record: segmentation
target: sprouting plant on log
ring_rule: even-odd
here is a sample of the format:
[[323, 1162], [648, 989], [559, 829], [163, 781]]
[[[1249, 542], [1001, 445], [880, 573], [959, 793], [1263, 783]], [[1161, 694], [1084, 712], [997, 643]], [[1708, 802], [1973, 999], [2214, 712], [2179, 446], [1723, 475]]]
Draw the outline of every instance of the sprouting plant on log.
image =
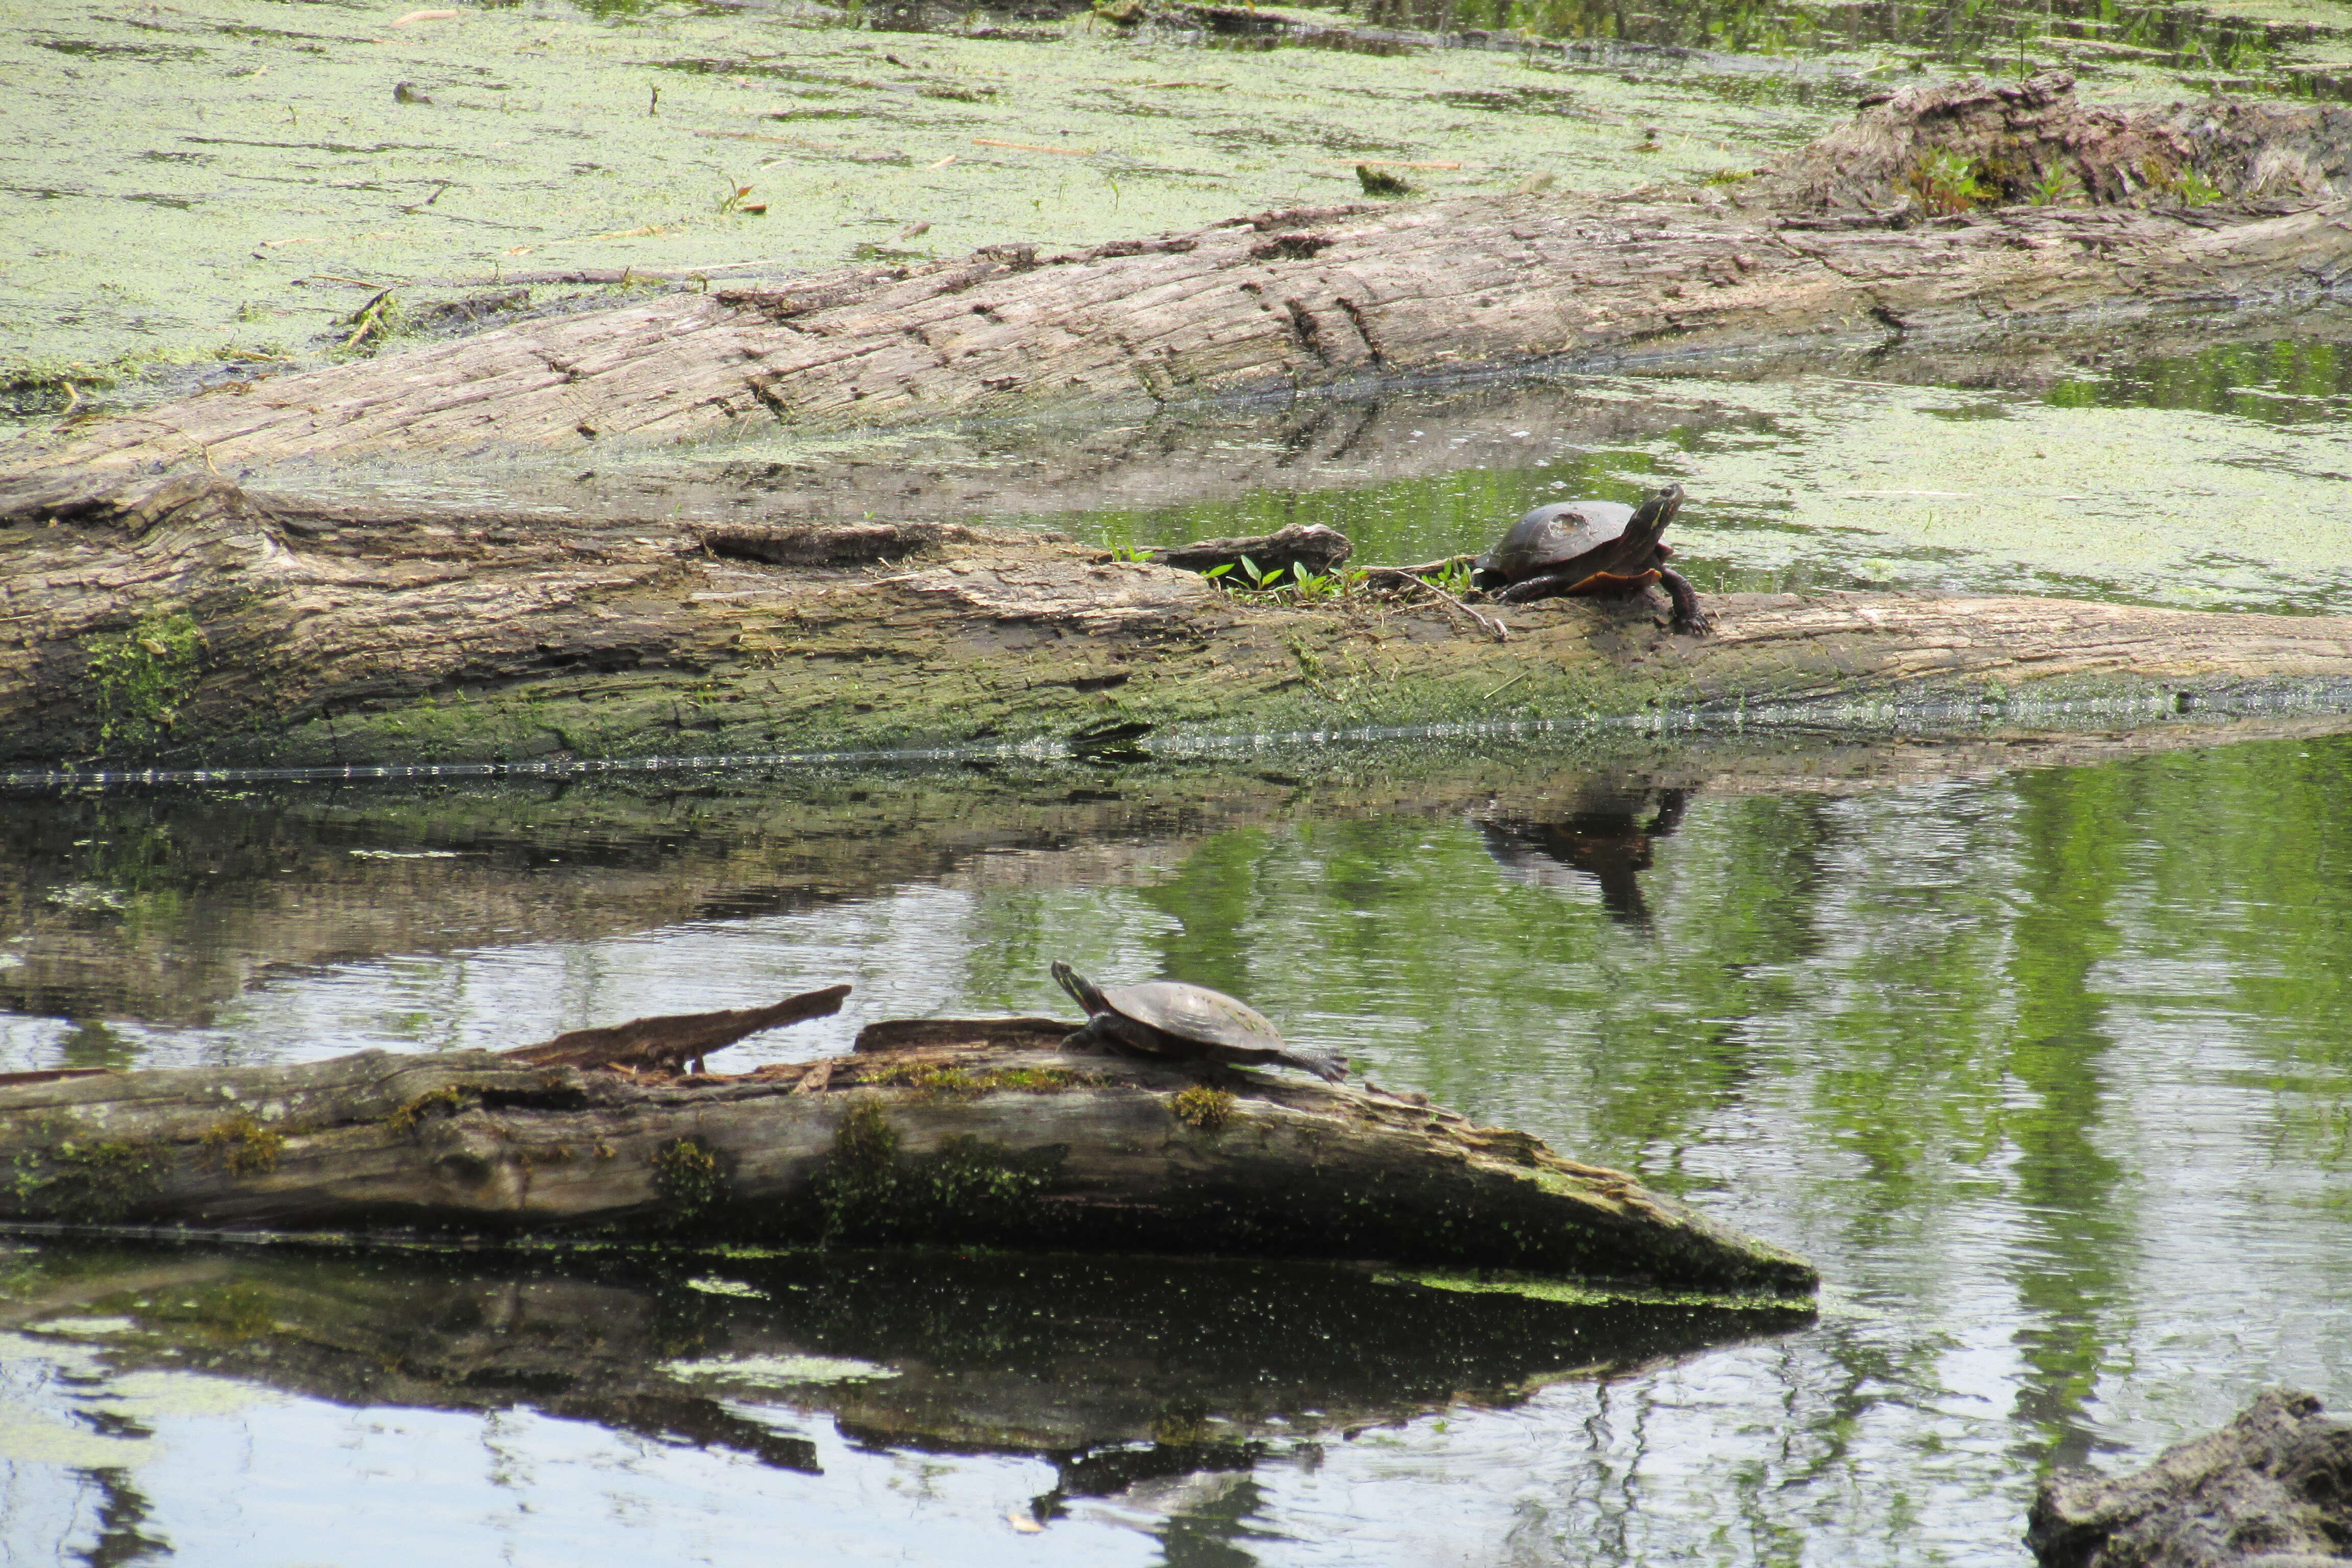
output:
[[2224, 193], [2209, 180], [2200, 171], [2193, 167], [2183, 167], [2170, 183], [2170, 188], [2186, 206], [2201, 206], [2221, 199]]
[[1948, 149], [1924, 155], [1913, 174], [1911, 184], [1933, 212], [1948, 215], [1969, 211], [1993, 195], [1978, 181], [1975, 163]]
[[184, 611], [152, 610], [123, 632], [99, 636], [89, 640], [89, 678], [96, 689], [100, 744], [152, 744], [172, 727], [194, 685], [201, 664], [204, 636], [194, 621]]
[[2060, 205], [2080, 191], [2080, 184], [2074, 174], [2062, 164], [2054, 163], [2042, 173], [2030, 193], [2030, 200], [2034, 206], [2047, 206]]

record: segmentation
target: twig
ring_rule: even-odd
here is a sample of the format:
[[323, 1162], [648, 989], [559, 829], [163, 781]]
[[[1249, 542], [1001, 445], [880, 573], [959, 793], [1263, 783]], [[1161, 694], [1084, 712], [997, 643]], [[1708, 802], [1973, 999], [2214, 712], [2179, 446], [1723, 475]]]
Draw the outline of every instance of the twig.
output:
[[1415, 577], [1412, 581], [1467, 617], [1475, 624], [1489, 633], [1497, 643], [1507, 642], [1507, 630], [1501, 622], [1486, 617], [1456, 597], [1424, 579]]
[[1484, 700], [1490, 700], [1510, 687], [1526, 679], [1528, 672], [1523, 671], [1484, 694]]

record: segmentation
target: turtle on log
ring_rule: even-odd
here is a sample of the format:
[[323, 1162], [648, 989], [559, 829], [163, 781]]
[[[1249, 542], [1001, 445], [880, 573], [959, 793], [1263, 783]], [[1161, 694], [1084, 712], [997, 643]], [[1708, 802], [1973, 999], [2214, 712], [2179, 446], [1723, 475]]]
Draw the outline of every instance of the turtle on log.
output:
[[1088, 1015], [1088, 1023], [1065, 1039], [1067, 1046], [1106, 1046], [1148, 1055], [1238, 1065], [1273, 1064], [1296, 1068], [1334, 1083], [1346, 1076], [1346, 1060], [1331, 1053], [1291, 1048], [1267, 1018], [1237, 999], [1202, 985], [1165, 980], [1105, 991], [1058, 960], [1050, 966], [1054, 978]]
[[1712, 627], [1689, 581], [1664, 563], [1674, 553], [1661, 537], [1685, 496], [1680, 485], [1670, 485], [1648, 497], [1638, 509], [1610, 501], [1584, 500], [1547, 504], [1526, 512], [1495, 550], [1474, 562], [1473, 583], [1500, 602], [1517, 604], [1553, 595], [1633, 595], [1659, 583], [1672, 600], [1674, 629], [1701, 636]]

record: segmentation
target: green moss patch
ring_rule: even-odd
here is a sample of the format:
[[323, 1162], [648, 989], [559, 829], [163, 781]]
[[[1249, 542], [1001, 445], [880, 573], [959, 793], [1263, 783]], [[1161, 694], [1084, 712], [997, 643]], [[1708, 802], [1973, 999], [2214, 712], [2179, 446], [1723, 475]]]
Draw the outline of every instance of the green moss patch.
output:
[[161, 1148], [140, 1142], [67, 1141], [46, 1149], [22, 1151], [15, 1158], [9, 1189], [20, 1212], [29, 1217], [91, 1224], [118, 1222], [160, 1190], [169, 1157]]
[[869, 1100], [851, 1107], [843, 1120], [814, 1189], [825, 1242], [990, 1240], [1020, 1230], [1060, 1158], [1059, 1153], [1018, 1153], [978, 1138], [951, 1138], [932, 1154], [909, 1157], [882, 1106]]

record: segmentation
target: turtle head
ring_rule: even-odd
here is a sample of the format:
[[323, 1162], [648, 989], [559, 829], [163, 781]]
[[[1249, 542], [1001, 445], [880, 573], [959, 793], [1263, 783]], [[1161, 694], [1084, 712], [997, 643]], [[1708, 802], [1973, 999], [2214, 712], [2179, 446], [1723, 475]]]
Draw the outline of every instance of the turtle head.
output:
[[1050, 965], [1050, 972], [1056, 982], [1090, 1017], [1110, 1011], [1108, 1005], [1099, 988], [1064, 962], [1057, 960]]

